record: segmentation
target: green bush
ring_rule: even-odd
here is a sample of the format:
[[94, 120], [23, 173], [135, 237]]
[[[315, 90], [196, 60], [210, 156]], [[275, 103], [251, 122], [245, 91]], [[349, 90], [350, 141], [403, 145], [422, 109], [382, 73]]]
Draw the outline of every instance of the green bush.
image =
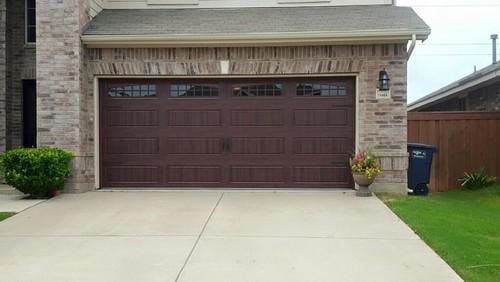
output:
[[32, 198], [43, 198], [50, 197], [55, 189], [62, 189], [71, 171], [70, 162], [73, 156], [70, 152], [54, 148], [22, 148], [8, 151], [0, 156], [0, 171], [3, 175], [6, 183], [12, 186], [25, 194], [29, 194]]
[[490, 186], [496, 183], [496, 177], [494, 177], [487, 175], [483, 167], [477, 171], [469, 173], [464, 173], [464, 177], [458, 179], [458, 181], [462, 187], [467, 189], [474, 190], [479, 189]]

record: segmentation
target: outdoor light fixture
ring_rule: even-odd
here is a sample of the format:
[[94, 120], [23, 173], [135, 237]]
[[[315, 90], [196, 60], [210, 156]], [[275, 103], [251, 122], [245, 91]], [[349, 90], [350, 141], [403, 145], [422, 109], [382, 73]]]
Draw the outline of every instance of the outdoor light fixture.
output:
[[390, 89], [389, 83], [390, 79], [388, 74], [384, 68], [383, 70], [379, 72], [379, 85], [378, 89], [382, 91], [386, 91]]

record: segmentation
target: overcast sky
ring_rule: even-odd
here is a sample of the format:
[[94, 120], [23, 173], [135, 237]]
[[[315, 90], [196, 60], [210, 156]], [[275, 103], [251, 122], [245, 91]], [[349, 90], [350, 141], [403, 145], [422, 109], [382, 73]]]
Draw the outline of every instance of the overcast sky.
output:
[[[408, 65], [408, 101], [411, 102], [440, 88], [468, 74], [472, 73], [475, 65], [480, 69], [492, 63], [491, 55], [492, 51], [490, 35], [494, 33], [500, 34], [500, 0], [398, 0], [397, 5], [402, 6], [412, 6], [419, 15], [431, 28], [432, 32], [428, 40], [423, 43], [418, 43]], [[500, 53], [500, 39], [496, 44]]]

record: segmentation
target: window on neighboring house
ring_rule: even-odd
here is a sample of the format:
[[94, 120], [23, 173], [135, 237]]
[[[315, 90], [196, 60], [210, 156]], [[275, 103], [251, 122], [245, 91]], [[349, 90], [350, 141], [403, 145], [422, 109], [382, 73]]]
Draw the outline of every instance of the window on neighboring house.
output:
[[25, 0], [25, 6], [26, 10], [25, 15], [25, 37], [26, 43], [35, 43], [36, 41], [36, 1], [34, 0]]
[[463, 98], [459, 98], [458, 102], [459, 110], [462, 111], [466, 111], [467, 109], [467, 102], [465, 97]]

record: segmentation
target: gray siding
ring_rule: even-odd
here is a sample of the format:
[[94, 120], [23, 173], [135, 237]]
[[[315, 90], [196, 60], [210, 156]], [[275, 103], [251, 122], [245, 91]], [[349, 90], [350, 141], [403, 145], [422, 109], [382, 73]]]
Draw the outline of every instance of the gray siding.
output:
[[461, 98], [455, 96], [447, 100], [422, 108], [417, 111], [421, 112], [442, 111], [487, 111], [500, 112], [500, 82], [495, 82], [480, 88], [460, 95]]
[[498, 82], [480, 89], [474, 92], [470, 93], [467, 103], [467, 110], [476, 111], [494, 111], [496, 112], [500, 111], [500, 82]]

